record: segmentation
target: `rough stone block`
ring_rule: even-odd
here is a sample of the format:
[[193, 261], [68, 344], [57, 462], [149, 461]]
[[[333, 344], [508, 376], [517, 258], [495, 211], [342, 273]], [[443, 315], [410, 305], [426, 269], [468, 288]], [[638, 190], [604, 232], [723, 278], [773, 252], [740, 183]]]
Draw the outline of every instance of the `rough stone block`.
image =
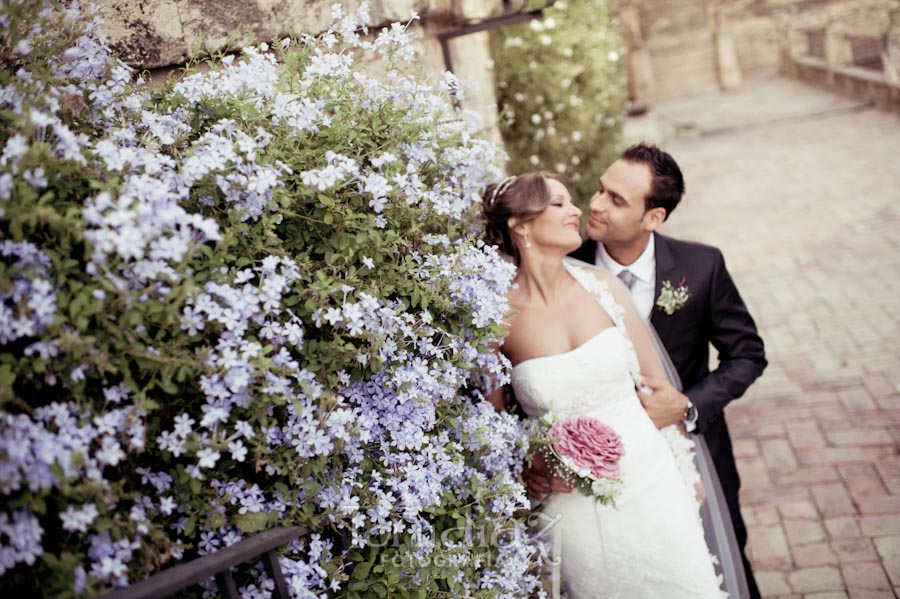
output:
[[890, 591], [891, 584], [880, 562], [868, 562], [866, 563], [855, 563], [842, 566], [841, 569], [847, 588], [852, 590], [856, 589], [875, 590], [883, 590]]
[[794, 471], [782, 473], [776, 473], [773, 478], [775, 483], [780, 486], [785, 485], [791, 486], [798, 485], [804, 485], [839, 481], [840, 477], [836, 467], [832, 465], [814, 465], [801, 467]]
[[887, 574], [894, 586], [900, 586], [900, 536], [888, 536], [874, 539], [875, 546], [882, 560], [882, 563]]
[[798, 465], [797, 460], [789, 443], [783, 439], [766, 439], [761, 442], [761, 451], [766, 464], [770, 470], [777, 471], [791, 471], [796, 469]]
[[858, 501], [863, 497], [871, 495], [885, 495], [887, 492], [877, 471], [871, 463], [864, 464], [844, 464], [838, 465], [838, 469], [843, 479], [850, 494]]
[[894, 514], [896, 518], [900, 518], [900, 495], [872, 495], [870, 496], [862, 497], [857, 500], [859, 507], [860, 513], [864, 515], [875, 514]]
[[863, 534], [868, 537], [886, 536], [893, 535], [900, 535], [900, 518], [895, 515], [873, 515], [871, 516], [862, 516], [860, 519], [860, 524]]
[[861, 537], [862, 534], [857, 517], [847, 516], [840, 516], [838, 517], [826, 518], [824, 521], [830, 539], [838, 540]]
[[879, 429], [872, 428], [868, 429], [850, 429], [830, 431], [825, 435], [831, 444], [839, 446], [889, 445], [892, 444], [893, 440], [890, 434], [886, 431]]
[[763, 597], [768, 597], [776, 595], [790, 594], [792, 590], [787, 582], [787, 575], [782, 572], [767, 570], [755, 571], [754, 575], [761, 593]]
[[156, 1], [142, 0], [123, 2], [112, 0], [96, 0], [104, 22], [102, 30], [108, 39], [110, 45], [125, 62], [140, 69], [164, 67], [183, 63], [188, 56], [189, 47], [185, 39], [183, 27], [176, 0], [160, 0]]
[[789, 574], [789, 583], [794, 591], [805, 594], [809, 593], [827, 591], [844, 591], [844, 585], [840, 573], [837, 568], [829, 566], [820, 567], [800, 569]]
[[823, 542], [792, 546], [792, 554], [796, 565], [800, 568], [809, 568], [818, 566], [837, 565], [839, 561], [837, 556], [834, 552], [829, 544]]
[[816, 423], [810, 422], [789, 426], [787, 432], [791, 445], [796, 449], [815, 449], [827, 447], [825, 439]]
[[824, 528], [818, 520], [786, 520], [782, 523], [788, 539], [792, 546], [809, 544], [825, 540], [826, 536]]
[[748, 543], [752, 557], [752, 562], [755, 567], [762, 569], [780, 569], [789, 568], [791, 564], [791, 557], [784, 531], [781, 525], [765, 526], [753, 530], [749, 537]]
[[820, 516], [813, 502], [808, 500], [796, 500], [783, 502], [778, 505], [778, 509], [784, 519], [801, 519], [818, 520]]
[[870, 562], [878, 559], [878, 555], [870, 539], [866, 538], [851, 539], [835, 540], [830, 543], [841, 564]]
[[820, 512], [825, 516], [853, 515], [857, 513], [852, 501], [843, 485], [839, 483], [832, 483], [828, 484], [811, 486], [811, 491]]

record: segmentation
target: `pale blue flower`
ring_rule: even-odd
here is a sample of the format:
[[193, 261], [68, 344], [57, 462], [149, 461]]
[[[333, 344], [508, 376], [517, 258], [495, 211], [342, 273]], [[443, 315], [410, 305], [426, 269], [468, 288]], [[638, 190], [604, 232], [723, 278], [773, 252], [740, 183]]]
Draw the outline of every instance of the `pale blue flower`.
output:
[[87, 532], [90, 526], [99, 515], [99, 511], [94, 503], [88, 503], [79, 508], [70, 505], [60, 516], [63, 528], [71, 532]]

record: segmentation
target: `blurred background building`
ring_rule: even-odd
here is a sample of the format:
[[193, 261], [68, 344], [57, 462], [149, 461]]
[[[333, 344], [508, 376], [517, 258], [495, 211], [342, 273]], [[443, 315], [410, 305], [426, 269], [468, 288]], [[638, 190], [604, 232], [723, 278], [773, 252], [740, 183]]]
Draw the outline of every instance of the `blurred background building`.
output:
[[623, 0], [619, 6], [622, 30], [628, 49], [628, 69], [631, 99], [638, 110], [656, 102], [714, 91], [738, 89], [747, 78], [787, 74], [867, 97], [883, 105], [900, 106], [896, 87], [900, 70], [900, 3], [890, 0]]

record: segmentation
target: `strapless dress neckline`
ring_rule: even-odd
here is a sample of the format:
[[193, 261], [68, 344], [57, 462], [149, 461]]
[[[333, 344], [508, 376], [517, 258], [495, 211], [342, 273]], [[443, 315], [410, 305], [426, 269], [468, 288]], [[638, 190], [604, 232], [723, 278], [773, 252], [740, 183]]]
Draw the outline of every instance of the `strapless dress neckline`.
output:
[[565, 357], [584, 349], [608, 331], [617, 329], [616, 325], [612, 325], [602, 329], [581, 344], [570, 350], [564, 352], [529, 358], [520, 362], [511, 368], [514, 370], [526, 364], [540, 360], [544, 360], [554, 358]]

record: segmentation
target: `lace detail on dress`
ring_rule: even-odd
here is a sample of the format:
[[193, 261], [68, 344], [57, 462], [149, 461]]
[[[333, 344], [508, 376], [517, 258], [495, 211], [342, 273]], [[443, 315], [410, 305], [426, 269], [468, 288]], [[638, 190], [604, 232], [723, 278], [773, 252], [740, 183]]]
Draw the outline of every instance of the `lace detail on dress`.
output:
[[629, 367], [629, 373], [634, 382], [636, 389], [643, 391], [650, 391], [640, 383], [642, 378], [639, 361], [624, 322], [625, 308], [618, 303], [610, 290], [607, 283], [600, 280], [586, 269], [564, 262], [565, 266], [570, 274], [587, 290], [594, 295], [600, 305], [607, 313], [613, 321], [617, 329], [623, 334], [627, 344], [626, 356]]
[[[637, 390], [648, 393], [650, 390], [641, 384], [640, 364], [624, 322], [625, 310], [616, 300], [606, 282], [600, 280], [586, 269], [564, 262], [567, 269], [578, 282], [595, 297], [600, 305], [609, 315], [626, 340], [629, 371]], [[674, 455], [685, 483], [693, 495], [695, 483], [700, 482], [700, 476], [694, 461], [694, 445], [680, 430], [676, 424], [660, 430]]]

